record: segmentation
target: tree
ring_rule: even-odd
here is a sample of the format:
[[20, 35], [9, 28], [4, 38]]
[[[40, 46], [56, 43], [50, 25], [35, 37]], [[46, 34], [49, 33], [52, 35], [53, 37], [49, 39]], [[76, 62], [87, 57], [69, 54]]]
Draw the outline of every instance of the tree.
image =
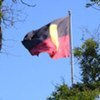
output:
[[74, 55], [77, 59], [77, 60], [80, 65], [81, 71], [82, 71], [81, 75], [82, 77], [82, 81], [85, 83], [95, 82], [100, 80], [100, 53], [99, 49], [100, 51], [99, 42], [94, 40], [91, 38], [90, 38], [88, 39], [83, 43], [81, 47], [78, 47], [74, 49]]
[[58, 86], [55, 86], [55, 91], [52, 92], [51, 96], [46, 99], [49, 100], [95, 100], [96, 96], [97, 98], [100, 93], [100, 82], [95, 82], [97, 83], [87, 84], [79, 83], [75, 84], [71, 87], [69, 87], [64, 83]]
[[[9, 1], [9, 5], [7, 5], [5, 4], [6, 0], [0, 0], [0, 52], [2, 48], [2, 36], [3, 34], [2, 29], [3, 25], [5, 27], [13, 26], [15, 23], [15, 22], [19, 21], [18, 16], [16, 16], [21, 14], [21, 12], [19, 11], [20, 10], [14, 7], [13, 9], [13, 5], [20, 4], [21, 1], [21, 4], [25, 5], [29, 7], [34, 7], [37, 5], [31, 5], [27, 3], [22, 0], [13, 0]], [[17, 13], [19, 14], [14, 14]]]
[[69, 94], [69, 89], [67, 85], [65, 84], [63, 84], [59, 86], [55, 86], [56, 90], [52, 93], [52, 97], [51, 95], [47, 100], [67, 100], [68, 97], [67, 97]]

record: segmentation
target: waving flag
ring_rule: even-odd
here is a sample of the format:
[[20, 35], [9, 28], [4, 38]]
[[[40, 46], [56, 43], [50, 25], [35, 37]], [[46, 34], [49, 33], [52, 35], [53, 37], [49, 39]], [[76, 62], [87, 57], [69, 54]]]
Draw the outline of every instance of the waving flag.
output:
[[56, 59], [65, 57], [69, 57], [70, 55], [70, 40], [69, 27], [70, 29], [69, 22], [70, 24], [69, 16], [63, 18], [57, 19], [46, 25], [40, 28], [41, 29], [34, 30], [28, 33], [24, 38], [22, 42], [23, 44], [29, 51], [32, 55], [39, 55], [39, 53], [46, 52], [50, 55], [51, 58]]

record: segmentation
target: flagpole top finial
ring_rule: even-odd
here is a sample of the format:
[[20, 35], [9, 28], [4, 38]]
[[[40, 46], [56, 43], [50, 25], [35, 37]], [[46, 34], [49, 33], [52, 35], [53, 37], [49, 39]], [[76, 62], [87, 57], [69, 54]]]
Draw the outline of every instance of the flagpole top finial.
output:
[[71, 11], [69, 9], [68, 13], [70, 17], [71, 14]]

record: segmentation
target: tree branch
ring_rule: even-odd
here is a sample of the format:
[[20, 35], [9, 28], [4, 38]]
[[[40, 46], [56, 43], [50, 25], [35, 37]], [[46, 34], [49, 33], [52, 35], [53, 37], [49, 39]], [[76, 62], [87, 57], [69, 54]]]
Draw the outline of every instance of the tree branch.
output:
[[90, 6], [94, 9], [100, 11], [100, 8], [97, 8], [93, 6]]
[[22, 4], [23, 4], [30, 7], [35, 7], [36, 5], [37, 4], [31, 5], [27, 3], [22, 0], [20, 0]]

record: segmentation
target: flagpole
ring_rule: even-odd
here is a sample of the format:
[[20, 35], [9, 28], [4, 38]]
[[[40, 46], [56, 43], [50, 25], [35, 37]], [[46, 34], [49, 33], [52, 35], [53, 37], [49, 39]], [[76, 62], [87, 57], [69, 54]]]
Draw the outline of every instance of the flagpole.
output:
[[70, 56], [71, 69], [71, 84], [73, 85], [74, 80], [73, 73], [73, 66], [74, 68], [73, 59], [73, 46], [72, 39], [71, 26], [71, 13], [72, 12], [68, 11], [69, 17], [69, 31], [70, 37], [69, 35], [70, 39], [70, 50], [71, 58]]

